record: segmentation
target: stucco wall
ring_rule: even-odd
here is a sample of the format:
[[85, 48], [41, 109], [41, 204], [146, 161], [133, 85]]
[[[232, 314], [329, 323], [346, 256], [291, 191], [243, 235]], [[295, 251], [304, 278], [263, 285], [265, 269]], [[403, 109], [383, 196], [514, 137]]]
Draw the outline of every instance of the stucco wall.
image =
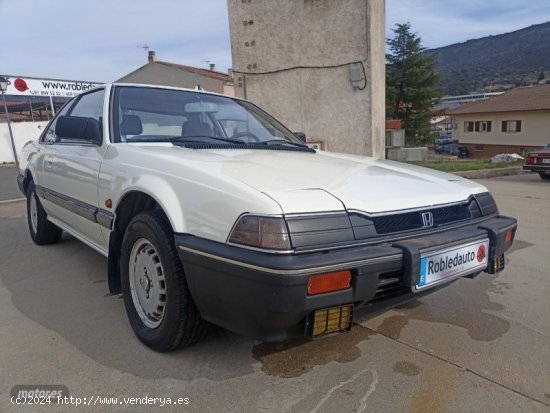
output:
[[[384, 157], [384, 112], [385, 90], [384, 84], [385, 0], [228, 0], [233, 63], [235, 75], [235, 94], [246, 98], [267, 110], [293, 130], [305, 132], [309, 141], [324, 141], [327, 150]], [[365, 65], [366, 87], [363, 91], [353, 87], [349, 79], [349, 66], [324, 68], [360, 60]]]
[[[510, 112], [464, 115], [454, 115], [453, 122], [457, 124], [457, 128], [453, 130], [453, 138], [464, 144], [483, 144], [502, 145], [525, 146], [532, 146], [537, 147], [546, 145], [550, 140], [550, 110], [538, 111]], [[464, 132], [464, 123], [467, 121], [492, 121], [492, 128], [491, 132]], [[522, 120], [521, 132], [501, 132], [501, 123], [506, 120]]]
[[[16, 149], [18, 153], [19, 153], [24, 145], [27, 141], [37, 139], [43, 129], [38, 128], [40, 127], [44, 128], [49, 122], [44, 121], [42, 122], [19, 122], [11, 124], [13, 132]], [[9, 131], [7, 123], [0, 123], [0, 163], [9, 163], [14, 162], [14, 160]]]

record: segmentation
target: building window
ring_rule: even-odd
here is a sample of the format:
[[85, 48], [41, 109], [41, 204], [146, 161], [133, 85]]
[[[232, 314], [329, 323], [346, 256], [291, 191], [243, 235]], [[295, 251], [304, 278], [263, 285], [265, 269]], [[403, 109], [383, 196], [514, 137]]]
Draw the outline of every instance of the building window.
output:
[[492, 128], [492, 121], [467, 121], [465, 122], [464, 123], [464, 131], [467, 132], [477, 132], [486, 133], [491, 132]]
[[502, 126], [501, 131], [504, 132], [514, 133], [515, 132], [521, 132], [522, 128], [522, 121], [520, 120], [504, 120], [506, 121], [502, 121]]

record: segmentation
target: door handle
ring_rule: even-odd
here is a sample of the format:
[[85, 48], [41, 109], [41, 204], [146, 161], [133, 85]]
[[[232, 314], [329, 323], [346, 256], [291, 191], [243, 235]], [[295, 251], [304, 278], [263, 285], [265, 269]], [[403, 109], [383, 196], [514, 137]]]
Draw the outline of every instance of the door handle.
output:
[[53, 161], [48, 159], [48, 160], [45, 161], [45, 168], [48, 169], [53, 169]]

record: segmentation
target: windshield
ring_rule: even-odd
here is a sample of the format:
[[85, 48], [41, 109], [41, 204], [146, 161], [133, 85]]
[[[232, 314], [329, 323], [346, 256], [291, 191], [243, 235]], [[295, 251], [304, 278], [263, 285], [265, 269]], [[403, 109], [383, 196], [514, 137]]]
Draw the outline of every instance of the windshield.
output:
[[269, 115], [250, 103], [226, 97], [197, 92], [141, 87], [121, 87], [115, 88], [115, 109], [114, 142], [171, 142], [178, 144], [206, 143], [220, 145], [270, 145], [281, 145], [297, 147], [306, 146], [294, 134]]

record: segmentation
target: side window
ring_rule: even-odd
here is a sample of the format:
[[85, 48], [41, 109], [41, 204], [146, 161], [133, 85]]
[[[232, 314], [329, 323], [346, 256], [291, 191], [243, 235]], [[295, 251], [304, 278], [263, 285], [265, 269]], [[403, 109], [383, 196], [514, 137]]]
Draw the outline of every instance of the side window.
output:
[[55, 127], [59, 116], [63, 116], [67, 115], [68, 109], [73, 105], [74, 101], [73, 99], [65, 104], [61, 110], [56, 115], [56, 116], [50, 124], [44, 134], [41, 136], [40, 141], [41, 143], [52, 144], [58, 141], [57, 137], [55, 133]]
[[70, 116], [86, 117], [93, 118], [101, 122], [103, 110], [104, 91], [103, 89], [90, 93], [86, 94], [80, 97], [70, 113]]
[[[67, 115], [71, 116], [93, 118], [102, 123], [104, 91], [103, 89], [85, 94], [80, 96]], [[74, 139], [70, 137], [62, 137], [56, 136], [56, 142], [78, 144], [82, 142], [78, 139]], [[55, 129], [55, 125], [52, 124], [54, 129]]]

